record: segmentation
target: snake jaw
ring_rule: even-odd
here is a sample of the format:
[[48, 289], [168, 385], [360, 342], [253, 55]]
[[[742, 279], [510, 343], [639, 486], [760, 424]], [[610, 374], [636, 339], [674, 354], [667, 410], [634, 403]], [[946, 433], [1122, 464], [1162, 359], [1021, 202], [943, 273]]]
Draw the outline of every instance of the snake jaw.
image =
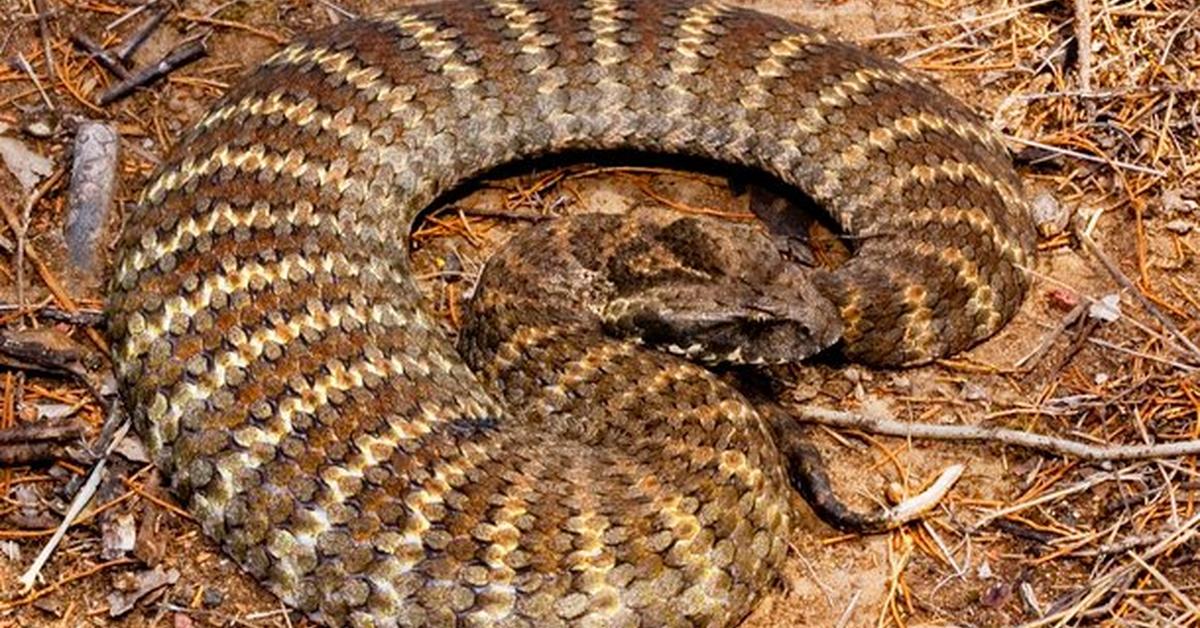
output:
[[708, 365], [744, 365], [798, 363], [830, 347], [841, 338], [842, 324], [836, 308], [790, 272], [788, 280], [764, 287], [750, 287], [737, 283], [729, 283], [665, 287], [644, 291], [635, 296], [615, 299], [608, 304], [602, 316], [607, 332], [616, 336], [637, 338], [645, 343]]

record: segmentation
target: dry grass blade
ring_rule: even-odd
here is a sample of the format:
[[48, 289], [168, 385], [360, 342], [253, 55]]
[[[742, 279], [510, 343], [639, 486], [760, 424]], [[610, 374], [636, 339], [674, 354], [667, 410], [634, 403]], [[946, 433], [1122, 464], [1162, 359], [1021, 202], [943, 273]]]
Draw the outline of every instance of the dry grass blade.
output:
[[1044, 626], [1063, 626], [1078, 618], [1102, 599], [1112, 594], [1121, 582], [1126, 581], [1144, 569], [1144, 565], [1158, 557], [1175, 549], [1195, 538], [1200, 527], [1200, 513], [1198, 513], [1161, 541], [1139, 554], [1131, 554], [1131, 559], [1127, 562], [1111, 569], [1092, 580], [1089, 584], [1087, 592], [1078, 602], [1069, 608], [1059, 612], [1022, 625], [1021, 628], [1040, 628]]

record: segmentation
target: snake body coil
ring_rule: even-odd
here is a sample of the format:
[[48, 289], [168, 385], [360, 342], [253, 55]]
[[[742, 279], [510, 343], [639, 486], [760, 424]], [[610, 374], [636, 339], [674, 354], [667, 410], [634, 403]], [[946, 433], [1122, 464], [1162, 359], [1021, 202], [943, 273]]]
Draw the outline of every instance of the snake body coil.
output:
[[[148, 185], [124, 232], [110, 298], [114, 361], [137, 427], [192, 513], [242, 566], [288, 603], [330, 624], [393, 625], [583, 625], [730, 624], [744, 616], [775, 576], [793, 520], [781, 458], [755, 409], [698, 366], [648, 357], [617, 340], [576, 347], [530, 324], [499, 340], [498, 359], [543, 369], [527, 378], [505, 374], [507, 405], [462, 360], [420, 303], [406, 257], [409, 230], [418, 213], [439, 195], [502, 163], [570, 150], [627, 149], [702, 157], [760, 169], [813, 197], [857, 244], [851, 261], [821, 278], [821, 289], [842, 311], [845, 352], [861, 361], [885, 365], [917, 363], [961, 349], [997, 330], [1019, 306], [1033, 234], [1017, 177], [1001, 144], [968, 110], [926, 80], [868, 52], [774, 17], [713, 3], [615, 0], [495, 0], [438, 4], [351, 21], [297, 39], [231, 90], [183, 140]], [[604, 429], [547, 429], [536, 414], [594, 417]], [[600, 409], [587, 399], [607, 393]]]

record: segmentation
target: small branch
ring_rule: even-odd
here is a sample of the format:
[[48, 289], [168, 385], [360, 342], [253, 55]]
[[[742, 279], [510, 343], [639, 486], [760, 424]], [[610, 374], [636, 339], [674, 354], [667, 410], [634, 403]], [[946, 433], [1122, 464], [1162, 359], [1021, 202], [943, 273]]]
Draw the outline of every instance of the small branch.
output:
[[969, 16], [954, 20], [925, 25], [917, 27], [876, 34], [857, 39], [858, 42], [870, 42], [899, 39], [909, 39], [919, 34], [941, 29], [965, 26], [975, 23], [999, 17], [1009, 19], [1023, 11], [1053, 2], [1056, 0], [1032, 0], [1032, 1], [983, 14]]
[[56, 80], [57, 78], [52, 52], [51, 41], [48, 24], [48, 20], [49, 14], [45, 6], [44, 0], [34, 0], [34, 6], [37, 13], [38, 28], [43, 48], [43, 54], [46, 66], [47, 76], [52, 80]]
[[0, 444], [15, 444], [39, 441], [65, 441], [78, 438], [84, 434], [83, 425], [74, 419], [65, 422], [27, 423], [0, 430]]
[[1087, 93], [1091, 91], [1092, 85], [1092, 24], [1090, 0], [1074, 0], [1074, 29], [1077, 48], [1077, 57], [1080, 91]]
[[[25, 287], [24, 264], [26, 257], [35, 263], [41, 271], [41, 261], [27, 235], [29, 220], [33, 208], [51, 189], [55, 187], [65, 174], [65, 169], [57, 168], [53, 174], [36, 188], [25, 201], [22, 213], [18, 215], [14, 209], [5, 204], [0, 204], [0, 212], [16, 239], [16, 288], [18, 304], [25, 305]], [[54, 291], [54, 286], [47, 280], [47, 285]]]
[[[946, 48], [962, 40], [967, 39], [979, 33], [1004, 24], [1020, 14], [1020, 7], [1014, 7], [1007, 11], [996, 13], [999, 17], [966, 30], [956, 36], [942, 40], [937, 43], [922, 49], [904, 55], [898, 58], [901, 63], [908, 64], [928, 55], [933, 52]], [[1039, 3], [1029, 3], [1030, 7]]]
[[81, 33], [75, 33], [70, 36], [72, 42], [111, 73], [121, 79], [128, 79], [130, 74], [118, 59], [85, 34]]
[[321, 4], [343, 18], [350, 19], [356, 19], [359, 15], [342, 7], [334, 3], [330, 0], [319, 0], [320, 5]]
[[132, 93], [137, 88], [146, 86], [165, 77], [173, 71], [198, 59], [206, 53], [206, 48], [202, 41], [193, 40], [176, 49], [158, 62], [139, 71], [128, 79], [112, 87], [101, 95], [97, 103], [102, 106], [109, 104]]
[[1110, 473], [1101, 473], [1093, 475], [1082, 481], [1062, 489], [1043, 494], [1030, 500], [1020, 502], [989, 512], [971, 525], [969, 530], [976, 531], [989, 525], [993, 522], [1043, 504], [1053, 503], [1068, 496], [1088, 491], [1097, 486], [1111, 481], [1124, 482], [1137, 481], [1141, 479], [1137, 474], [1129, 474], [1123, 469]]
[[[123, 62], [128, 63], [136, 52], [161, 24], [171, 10], [171, 4], [167, 5], [154, 11], [150, 17], [126, 40], [116, 49], [115, 56]], [[144, 5], [139, 8], [152, 7], [157, 1]]]
[[861, 589], [856, 589], [844, 610], [842, 612], [836, 624], [836, 628], [843, 628], [848, 625], [853, 616], [853, 613], [856, 608], [862, 593]]
[[1146, 360], [1155, 362], [1175, 368], [1186, 373], [1192, 373], [1197, 372], [1200, 368], [1172, 360], [1167, 359], [1157, 355], [1131, 349], [1105, 341], [1098, 338], [1090, 337], [1086, 340], [1091, 344]]
[[1163, 47], [1159, 60], [1159, 64], [1165, 66], [1171, 57], [1171, 50], [1178, 36], [1184, 29], [1200, 11], [1200, 6], [1197, 6], [1181, 20], [1180, 24], [1173, 30]]
[[1131, 560], [1095, 578], [1089, 583], [1085, 594], [1072, 606], [1063, 610], [1020, 625], [1023, 628], [1037, 628], [1054, 625], [1059, 626], [1072, 624], [1072, 619], [1078, 618], [1099, 601], [1113, 593], [1115, 598], [1108, 605], [1114, 604], [1121, 594], [1118, 590], [1143, 570], [1142, 565], [1188, 542], [1197, 535], [1197, 527], [1200, 523], [1200, 512], [1166, 537], [1142, 553], [1131, 555]]
[[1013, 366], [1019, 369], [1026, 368], [1031, 371], [1063, 332], [1082, 317], [1087, 308], [1087, 300], [1082, 300], [1072, 310], [1061, 318], [1052, 331], [1045, 336], [1038, 347], [1015, 362]]
[[51, 442], [42, 441], [38, 442], [5, 444], [0, 445], [0, 467], [6, 467], [29, 466], [54, 461], [58, 456], [62, 455], [63, 449], [62, 445]]
[[15, 466], [32, 464], [51, 459], [62, 454], [64, 447], [63, 443], [81, 437], [84, 432], [84, 425], [76, 420], [28, 423], [0, 430], [0, 466]]
[[1115, 168], [1119, 168], [1160, 177], [1168, 176], [1166, 172], [1156, 169], [1118, 160], [1113, 160], [1084, 153], [1014, 136], [1010, 134], [1004, 134], [1005, 138], [1019, 144], [1095, 163], [1103, 164]]
[[1136, 554], [1132, 552], [1128, 552], [1128, 557], [1140, 567], [1147, 572], [1165, 588], [1174, 598], [1185, 606], [1191, 614], [1193, 618], [1200, 618], [1200, 608], [1185, 594], [1159, 570]]
[[19, 311], [50, 320], [88, 327], [94, 327], [104, 324], [105, 314], [103, 310], [97, 309], [80, 308], [75, 311], [69, 311], [55, 306], [31, 307], [22, 306], [17, 304], [8, 304], [0, 303], [0, 313], [13, 312]]
[[542, 222], [553, 219], [555, 216], [534, 213], [484, 208], [452, 206], [447, 208], [447, 210], [457, 211], [468, 216], [503, 219], [534, 222]]
[[35, 88], [50, 111], [55, 111], [56, 108], [30, 63], [21, 52], [18, 52], [16, 58], [17, 64], [21, 70], [27, 74], [33, 83]]
[[902, 422], [889, 417], [882, 411], [873, 412], [874, 416], [834, 410], [810, 405], [792, 406], [798, 420], [834, 427], [856, 429], [875, 434], [918, 439], [989, 442], [1021, 447], [1058, 455], [1070, 456], [1090, 461], [1128, 461], [1200, 455], [1200, 439], [1148, 445], [1115, 445], [1097, 446], [1078, 441], [1004, 428]]
[[23, 593], [28, 593], [34, 586], [43, 568], [73, 523], [92, 498], [98, 488], [107, 465], [108, 457], [124, 437], [130, 426], [128, 419], [124, 419], [106, 447], [102, 456], [93, 467], [86, 480], [73, 499], [61, 523], [35, 560], [19, 579]]
[[151, 0], [133, 8], [107, 24], [104, 29], [106, 31], [111, 31], [115, 29], [125, 22], [135, 17], [145, 11], [154, 7], [158, 2], [158, 0]]
[[[62, 308], [71, 313], [80, 311], [79, 306], [42, 259], [31, 243], [24, 243], [18, 242], [19, 259], [26, 254], [41, 277], [46, 286]], [[13, 209], [0, 201], [0, 214], [15, 234], [21, 235], [21, 222]], [[29, 200], [30, 207], [66, 173], [60, 168]], [[87, 329], [86, 333], [96, 346], [107, 352], [108, 345], [103, 336], [96, 329]], [[18, 307], [24, 308], [22, 281], [23, 281], [23, 263], [17, 267], [18, 285]]]
[[1085, 92], [1081, 90], [1067, 90], [1017, 94], [1013, 97], [1023, 100], [1030, 101], [1057, 98], [1076, 98], [1098, 100], [1120, 98], [1127, 98], [1133, 96], [1174, 95], [1189, 94], [1200, 91], [1200, 86], [1177, 84], [1153, 84], [1141, 86], [1135, 86]]

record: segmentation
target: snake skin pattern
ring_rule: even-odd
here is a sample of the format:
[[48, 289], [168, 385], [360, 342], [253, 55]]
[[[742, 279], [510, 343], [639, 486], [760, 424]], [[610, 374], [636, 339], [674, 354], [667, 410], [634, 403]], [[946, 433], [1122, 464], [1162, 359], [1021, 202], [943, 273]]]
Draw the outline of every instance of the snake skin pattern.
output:
[[[533, 325], [502, 339], [498, 355], [543, 369], [528, 381], [553, 381], [526, 399], [469, 370], [418, 298], [407, 257], [408, 234], [420, 211], [442, 194], [503, 163], [565, 151], [623, 149], [699, 157], [759, 169], [800, 190], [827, 209], [857, 249], [850, 262], [820, 277], [819, 287], [841, 312], [845, 353], [879, 366], [919, 363], [963, 348], [997, 330], [1019, 306], [1034, 235], [1019, 183], [1002, 143], [966, 108], [923, 78], [861, 49], [771, 16], [710, 2], [606, 0], [492, 0], [423, 6], [348, 22], [298, 38], [237, 85], [181, 141], [147, 186], [120, 242], [109, 304], [114, 363], [135, 424], [191, 513], [240, 565], [290, 605], [332, 625], [730, 625], [746, 615], [776, 577], [794, 519], [783, 463], [759, 414], [698, 365], [649, 358], [616, 340], [577, 346]], [[626, 420], [608, 431], [548, 429], [530, 415], [580, 412], [594, 395]]]

